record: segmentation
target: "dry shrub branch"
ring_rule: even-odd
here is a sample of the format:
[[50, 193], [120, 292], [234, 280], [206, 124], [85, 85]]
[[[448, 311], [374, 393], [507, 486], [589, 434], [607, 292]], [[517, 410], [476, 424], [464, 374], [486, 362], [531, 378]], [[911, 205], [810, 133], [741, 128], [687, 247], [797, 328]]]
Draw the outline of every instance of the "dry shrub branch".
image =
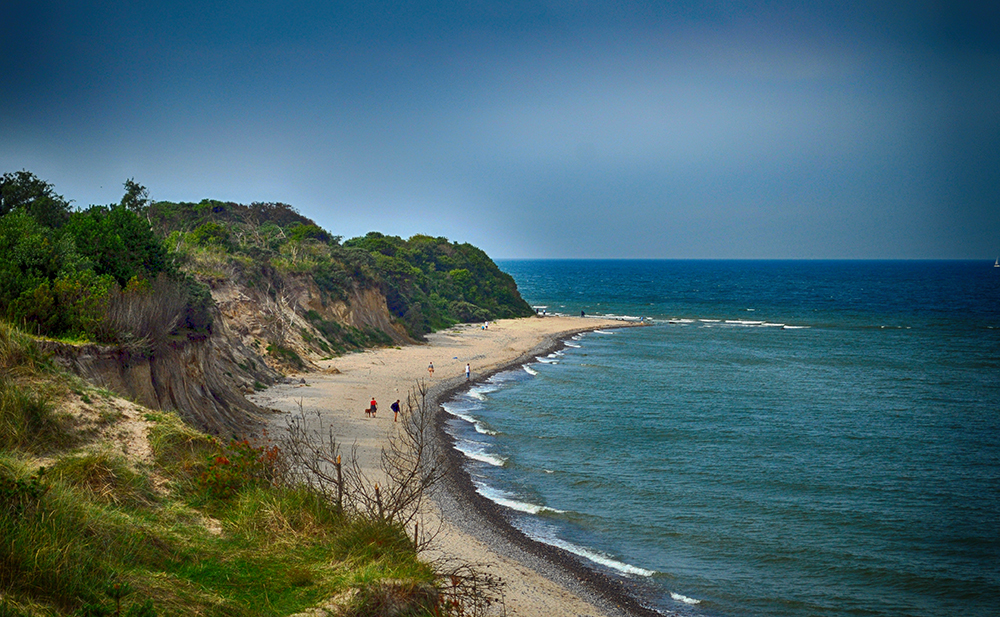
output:
[[355, 450], [346, 462], [341, 461], [340, 445], [334, 437], [331, 427], [325, 426], [319, 413], [310, 418], [299, 401], [299, 413], [286, 419], [286, 431], [281, 447], [289, 459], [287, 474], [290, 481], [307, 485], [344, 510], [369, 519], [383, 522], [409, 530], [416, 526], [415, 543], [418, 549], [425, 547], [433, 536], [419, 529], [421, 507], [433, 489], [447, 474], [447, 458], [434, 436], [433, 411], [428, 405], [426, 384], [418, 384], [408, 395], [405, 407], [400, 414], [398, 428], [390, 434], [386, 445], [381, 451], [379, 472], [362, 469]]
[[[299, 400], [299, 412], [287, 418], [285, 436], [281, 447], [288, 458], [287, 477], [289, 481], [307, 485], [337, 505], [338, 509], [372, 520], [395, 526], [412, 533], [414, 547], [419, 552], [431, 546], [439, 529], [428, 530], [421, 516], [424, 504], [449, 471], [446, 453], [435, 437], [434, 414], [427, 401], [427, 385], [421, 382], [408, 394], [405, 408], [400, 413], [398, 429], [391, 433], [381, 453], [379, 472], [364, 471], [358, 460], [356, 446], [347, 461], [342, 462], [340, 448], [330, 426], [325, 426], [318, 411], [314, 417], [306, 413]], [[506, 615], [502, 580], [479, 566], [456, 560], [439, 560], [432, 564], [437, 574], [438, 614], [476, 617], [490, 615]]]

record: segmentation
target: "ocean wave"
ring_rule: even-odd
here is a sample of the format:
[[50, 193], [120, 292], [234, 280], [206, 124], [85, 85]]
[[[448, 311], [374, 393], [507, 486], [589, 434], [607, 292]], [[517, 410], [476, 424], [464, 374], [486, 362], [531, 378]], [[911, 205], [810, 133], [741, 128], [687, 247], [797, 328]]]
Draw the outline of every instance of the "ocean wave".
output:
[[673, 318], [668, 320], [668, 323], [673, 324], [690, 324], [695, 322], [695, 319], [679, 318]]
[[[601, 315], [603, 318], [616, 320], [621, 321], [625, 321], [636, 322], [640, 321], [644, 318], [640, 316], [624, 315], [610, 314]], [[609, 332], [600, 331], [596, 330], [593, 332], [597, 332], [606, 334]]]
[[475, 484], [477, 493], [489, 500], [508, 508], [525, 513], [535, 515], [548, 512], [548, 513], [565, 514], [565, 511], [515, 499], [513, 495], [505, 491], [493, 488], [481, 483], [477, 482]]
[[544, 357], [536, 356], [536, 360], [541, 363], [548, 364], [558, 364], [558, 361], [547, 357]]
[[615, 332], [611, 331], [597, 330], [593, 330], [594, 333], [598, 334], [602, 334], [606, 335], [615, 334]]
[[523, 367], [524, 371], [531, 375], [538, 375], [538, 372], [533, 369], [529, 366], [528, 365], [524, 365]]
[[476, 444], [473, 442], [457, 442], [454, 447], [460, 452], [468, 458], [474, 460], [498, 467], [504, 467], [508, 459], [503, 457], [487, 452], [481, 447], [474, 447], [482, 444]]
[[656, 572], [629, 564], [613, 558], [603, 553], [571, 543], [556, 537], [538, 537], [537, 540], [564, 550], [598, 564], [628, 575], [633, 575], [647, 577], [653, 576]]
[[694, 599], [675, 592], [670, 592], [671, 598], [677, 601], [692, 605], [700, 604], [701, 600]]
[[808, 326], [786, 325], [785, 324], [782, 328], [787, 330], [798, 329], [808, 329], [811, 327], [809, 326]]
[[448, 414], [460, 419], [472, 425], [476, 431], [478, 433], [486, 435], [497, 435], [499, 433], [486, 427], [480, 420], [470, 415], [458, 411], [448, 404], [444, 402], [441, 406]]
[[446, 403], [441, 405], [442, 409], [444, 409], [448, 414], [472, 424], [476, 422], [475, 418], [471, 416], [456, 410], [451, 406]]
[[583, 346], [573, 343], [567, 341], [566, 343], [565, 341], [565, 346], [573, 348], [580, 348]]

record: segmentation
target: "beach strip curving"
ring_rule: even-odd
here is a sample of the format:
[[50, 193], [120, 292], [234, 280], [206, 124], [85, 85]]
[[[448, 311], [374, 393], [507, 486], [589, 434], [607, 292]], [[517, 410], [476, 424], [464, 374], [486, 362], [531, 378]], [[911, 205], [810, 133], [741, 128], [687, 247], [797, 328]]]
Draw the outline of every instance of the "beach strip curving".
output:
[[[298, 382], [276, 386], [251, 397], [257, 404], [281, 412], [272, 417], [270, 431], [273, 436], [282, 432], [287, 414], [304, 411], [331, 431], [345, 453], [353, 453], [361, 467], [377, 477], [380, 452], [395, 426], [389, 405], [398, 399], [404, 402], [418, 383], [426, 384], [429, 407], [437, 410], [438, 437], [446, 446], [451, 462], [451, 472], [427, 511], [428, 528], [440, 530], [425, 558], [433, 560], [459, 560], [479, 566], [504, 581], [504, 603], [508, 616], [579, 615], [604, 617], [659, 615], [641, 602], [645, 591], [643, 582], [600, 572], [565, 550], [532, 540], [508, 523], [504, 508], [478, 494], [462, 464], [463, 455], [452, 447], [451, 438], [443, 430], [444, 411], [439, 406], [460, 391], [496, 373], [533, 361], [535, 356], [548, 354], [560, 348], [568, 338], [582, 332], [635, 325], [614, 319], [550, 316], [505, 320], [483, 324], [463, 324], [428, 336], [427, 344], [369, 350], [319, 362], [321, 371], [294, 376]], [[380, 412], [373, 418], [363, 413], [372, 398], [377, 400]], [[466, 379], [466, 363], [471, 367], [470, 379]]]

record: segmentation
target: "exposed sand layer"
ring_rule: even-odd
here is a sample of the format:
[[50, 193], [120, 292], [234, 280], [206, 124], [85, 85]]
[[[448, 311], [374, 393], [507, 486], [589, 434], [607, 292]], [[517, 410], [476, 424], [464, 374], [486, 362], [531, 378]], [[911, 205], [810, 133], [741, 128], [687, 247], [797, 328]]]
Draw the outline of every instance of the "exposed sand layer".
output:
[[[348, 456], [355, 447], [359, 463], [367, 473], [377, 474], [380, 453], [394, 427], [390, 404], [399, 398], [402, 407], [418, 382], [426, 383], [433, 407], [450, 392], [466, 386], [465, 365], [470, 363], [473, 381], [552, 349], [560, 340], [576, 332], [634, 325], [614, 320], [551, 316], [490, 322], [488, 330], [479, 325], [464, 324], [429, 336], [428, 344], [371, 350], [320, 362], [323, 372], [293, 377], [306, 382], [275, 386], [251, 397], [259, 405], [284, 412], [298, 412], [300, 404], [309, 418], [318, 413]], [[439, 522], [440, 530], [426, 559], [460, 559], [473, 564], [488, 565], [487, 571], [506, 582], [504, 595], [507, 616], [611, 616], [647, 612], [629, 602], [624, 589], [583, 567], [559, 550], [537, 545], [506, 524], [501, 510], [474, 494], [464, 473], [456, 468], [427, 517]], [[270, 430], [273, 435], [282, 432], [285, 414], [275, 415]], [[368, 417], [364, 411], [373, 397], [379, 405], [375, 418]], [[433, 363], [433, 375], [427, 369]]]

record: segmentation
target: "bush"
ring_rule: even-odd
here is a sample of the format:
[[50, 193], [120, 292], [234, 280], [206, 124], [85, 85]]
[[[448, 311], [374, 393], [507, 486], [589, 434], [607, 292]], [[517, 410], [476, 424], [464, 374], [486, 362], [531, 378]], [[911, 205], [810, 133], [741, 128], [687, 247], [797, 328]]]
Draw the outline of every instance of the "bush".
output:
[[234, 496], [245, 487], [263, 484], [272, 484], [279, 478], [279, 453], [277, 447], [254, 446], [246, 440], [239, 441], [233, 440], [227, 446], [219, 448], [217, 452], [208, 458], [206, 466], [199, 479], [199, 485], [212, 499], [228, 499]]

